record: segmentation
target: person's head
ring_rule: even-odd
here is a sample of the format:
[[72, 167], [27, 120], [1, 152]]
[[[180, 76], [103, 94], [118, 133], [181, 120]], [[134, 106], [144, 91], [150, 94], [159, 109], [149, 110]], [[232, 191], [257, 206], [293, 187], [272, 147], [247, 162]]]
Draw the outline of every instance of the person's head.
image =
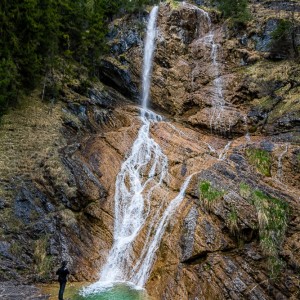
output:
[[67, 261], [62, 261], [61, 265], [62, 267], [66, 267], [67, 265]]

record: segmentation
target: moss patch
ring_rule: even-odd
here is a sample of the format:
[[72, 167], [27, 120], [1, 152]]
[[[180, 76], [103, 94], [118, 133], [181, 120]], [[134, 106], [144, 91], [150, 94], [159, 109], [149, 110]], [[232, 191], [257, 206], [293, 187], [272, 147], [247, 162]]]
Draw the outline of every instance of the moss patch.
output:
[[202, 201], [205, 207], [210, 212], [214, 203], [222, 198], [225, 193], [224, 191], [218, 189], [213, 187], [209, 181], [201, 181], [199, 184], [199, 195], [200, 201]]
[[243, 198], [247, 198], [246, 199], [250, 197], [251, 193], [251, 187], [247, 184], [243, 182], [239, 184], [241, 185], [240, 186], [239, 190], [240, 194]]
[[172, 0], [168, 0], [165, 2], [169, 3], [172, 9], [175, 9], [179, 7], [181, 3], [180, 1]]
[[263, 149], [249, 148], [250, 149], [246, 149], [246, 155], [250, 163], [251, 164], [255, 166], [256, 168], [262, 175], [270, 177], [271, 175], [271, 168], [272, 158], [270, 153]]

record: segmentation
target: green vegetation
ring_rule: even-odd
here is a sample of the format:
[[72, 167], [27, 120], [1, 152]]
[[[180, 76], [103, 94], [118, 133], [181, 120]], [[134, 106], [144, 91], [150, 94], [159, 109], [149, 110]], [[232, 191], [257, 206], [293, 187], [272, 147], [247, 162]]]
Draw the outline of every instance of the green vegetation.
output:
[[[287, 226], [288, 210], [288, 204], [283, 200], [272, 197], [259, 190], [251, 191], [251, 187], [244, 183], [240, 183], [240, 195], [245, 198], [251, 201], [255, 207], [257, 212], [260, 244], [263, 254], [267, 256], [267, 263], [271, 278], [277, 278], [283, 266], [283, 263], [277, 254], [281, 248]], [[234, 223], [235, 216], [233, 214], [228, 218], [234, 221], [228, 221]]]
[[296, 22], [292, 18], [291, 20], [287, 19], [280, 19], [275, 30], [272, 32], [270, 46], [271, 55], [276, 58], [297, 57], [299, 54], [297, 46], [295, 41], [296, 37], [296, 26], [292, 24]]
[[256, 167], [259, 172], [265, 176], [271, 177], [271, 168], [272, 158], [270, 153], [265, 150], [261, 149], [249, 148], [250, 149], [246, 149], [246, 155], [250, 163]]
[[257, 210], [258, 216], [259, 229], [260, 243], [263, 253], [268, 256], [268, 263], [271, 277], [277, 278], [278, 272], [282, 263], [278, 256], [278, 252], [282, 244], [287, 225], [288, 206], [286, 202], [282, 200], [268, 196], [259, 190], [255, 190], [252, 194], [253, 203]]
[[166, 2], [170, 4], [172, 8], [177, 8], [180, 4], [180, 2], [175, 0], [167, 0]]
[[291, 29], [292, 25], [290, 21], [289, 20], [281, 19], [278, 24], [276, 29], [273, 31], [271, 35], [273, 40], [278, 41], [282, 39]]
[[131, 12], [140, 10], [146, 5], [159, 2], [155, 0], [134, 0], [130, 1], [116, 0], [29, 0], [25, 1], [5, 0], [0, 2], [0, 16], [1, 20], [0, 29], [1, 38], [0, 43], [0, 113], [4, 111], [8, 106], [14, 104], [21, 95], [34, 89], [41, 81], [42, 76], [53, 78], [53, 72], [60, 64], [58, 57], [63, 56], [65, 60], [76, 60], [89, 69], [91, 76], [96, 76], [98, 58], [105, 50], [105, 37], [107, 30], [107, 25], [113, 17], [129, 11]]
[[47, 254], [47, 249], [49, 237], [49, 235], [47, 235], [35, 241], [34, 247], [34, 251], [33, 255], [35, 263], [35, 275], [36, 273], [39, 280], [48, 279], [51, 277], [51, 272], [53, 268], [53, 260], [52, 256], [48, 255]]
[[250, 13], [248, 7], [248, 0], [212, 0], [213, 4], [216, 4], [219, 10], [221, 11], [225, 18], [231, 18], [234, 24], [241, 24], [245, 23], [250, 20]]
[[246, 199], [250, 197], [251, 193], [251, 189], [249, 185], [243, 182], [241, 183], [240, 184], [240, 194], [243, 198], [247, 198]]
[[224, 191], [221, 191], [213, 187], [209, 181], [201, 181], [199, 184], [199, 197], [200, 199], [203, 203], [205, 207], [210, 212], [214, 203], [222, 198], [225, 193]]

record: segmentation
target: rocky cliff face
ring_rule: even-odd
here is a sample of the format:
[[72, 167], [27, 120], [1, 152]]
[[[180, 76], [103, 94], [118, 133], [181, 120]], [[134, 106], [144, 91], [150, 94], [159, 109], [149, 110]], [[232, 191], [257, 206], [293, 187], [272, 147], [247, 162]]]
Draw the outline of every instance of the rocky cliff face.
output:
[[[299, 197], [300, 168], [299, 121], [300, 103], [299, 99], [300, 71], [298, 64], [291, 60], [271, 61], [266, 41], [278, 23], [278, 15], [270, 5], [252, 4], [255, 20], [238, 30], [223, 22], [216, 11], [206, 12], [191, 4], [184, 3], [174, 7], [168, 4], [161, 5], [159, 10], [157, 47], [154, 60], [151, 108], [165, 116], [165, 120], [152, 126], [151, 135], [168, 157], [170, 178], [154, 201], [159, 205], [162, 195], [176, 196], [184, 180], [188, 175], [196, 173], [187, 190], [185, 199], [168, 226], [159, 249], [146, 287], [152, 299], [297, 299], [299, 295], [300, 246]], [[103, 59], [99, 68], [102, 82], [90, 87], [87, 96], [82, 92], [83, 70], [75, 66], [72, 74], [78, 74], [79, 80], [68, 79], [61, 93], [61, 101], [54, 104], [41, 103], [37, 95], [33, 95], [34, 101], [3, 117], [1, 128], [0, 207], [1, 211], [0, 276], [2, 280], [46, 280], [53, 278], [53, 272], [61, 259], [69, 259], [74, 281], [95, 280], [112, 244], [115, 181], [122, 162], [129, 151], [140, 127], [138, 104], [143, 46], [143, 31], [147, 15], [134, 19], [128, 17], [115, 21], [111, 26], [110, 39], [111, 55]], [[138, 252], [142, 241], [137, 241], [136, 248]]]

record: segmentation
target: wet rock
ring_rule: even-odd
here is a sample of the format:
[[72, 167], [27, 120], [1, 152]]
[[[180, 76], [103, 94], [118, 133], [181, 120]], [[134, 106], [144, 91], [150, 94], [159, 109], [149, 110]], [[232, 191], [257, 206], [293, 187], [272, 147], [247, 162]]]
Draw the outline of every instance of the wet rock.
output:
[[45, 195], [37, 189], [36, 189], [30, 185], [21, 187], [17, 196], [16, 195], [14, 210], [15, 216], [21, 220], [25, 223], [29, 223], [35, 218], [34, 215], [36, 213], [39, 218], [44, 216], [46, 212], [47, 213], [54, 211], [54, 207]]
[[0, 209], [3, 209], [6, 205], [5, 200], [1, 198], [0, 199]]
[[206, 238], [206, 242], [208, 245], [213, 244], [214, 244], [215, 236], [214, 230], [210, 223], [208, 222], [206, 222], [202, 225], [204, 225], [205, 236]]
[[48, 295], [43, 295], [40, 290], [36, 287], [32, 285], [20, 285], [16, 283], [10, 282], [4, 282], [0, 283], [0, 295], [1, 299], [6, 300], [30, 300], [28, 299], [35, 300], [46, 300], [50, 298]]
[[[129, 30], [126, 32], [122, 32], [122, 34], [118, 43], [113, 43], [111, 46], [111, 50], [115, 55], [119, 55], [127, 51], [132, 47], [140, 45], [142, 42], [140, 34], [138, 31], [133, 29], [134, 30]], [[111, 35], [109, 36], [115, 38], [117, 34], [115, 32], [114, 36]]]
[[259, 36], [257, 35], [252, 37], [253, 41], [254, 39], [256, 43], [256, 50], [259, 51], [266, 52], [270, 50], [270, 45], [272, 38], [272, 32], [276, 29], [278, 24], [278, 20], [276, 19], [269, 19], [266, 23], [263, 33]]
[[11, 246], [8, 242], [4, 241], [0, 241], [0, 252], [1, 256], [6, 257], [4, 258], [12, 259], [12, 256], [9, 250], [10, 250], [10, 246]]
[[100, 79], [107, 85], [115, 89], [122, 94], [127, 97], [134, 99], [138, 99], [139, 93], [138, 89], [131, 79], [131, 75], [129, 69], [124, 65], [117, 65], [113, 63], [113, 61], [102, 59], [99, 69], [100, 73]]
[[196, 208], [197, 207], [192, 207], [185, 220], [184, 219], [183, 235], [181, 239], [182, 247], [183, 248], [182, 253], [182, 259], [180, 260], [186, 260], [192, 256], [194, 247], [194, 237], [195, 231], [197, 224], [198, 214], [199, 214]]
[[264, 140], [260, 145], [263, 150], [270, 152], [272, 152], [272, 151], [274, 148], [274, 144], [269, 141]]
[[95, 88], [89, 90], [88, 94], [92, 104], [97, 105], [101, 107], [110, 109], [114, 108], [117, 104], [124, 103], [125, 103], [129, 100], [125, 98], [120, 94], [118, 94], [115, 90], [108, 87], [107, 87], [100, 90]]
[[73, 198], [69, 199], [64, 197], [62, 200], [67, 207], [77, 210], [86, 206], [93, 201], [99, 201], [106, 198], [106, 192], [102, 185], [97, 178], [90, 169], [88, 165], [79, 160], [67, 158], [64, 158], [64, 162], [68, 167], [72, 173], [74, 177], [78, 190], [80, 194], [80, 202], [78, 198]]

